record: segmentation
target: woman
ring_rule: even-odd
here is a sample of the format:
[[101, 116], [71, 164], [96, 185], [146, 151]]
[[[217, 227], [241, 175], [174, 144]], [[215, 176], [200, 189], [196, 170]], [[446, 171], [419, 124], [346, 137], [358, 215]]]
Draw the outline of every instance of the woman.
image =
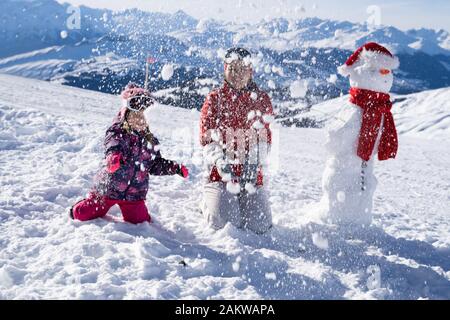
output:
[[221, 229], [229, 222], [239, 228], [250, 230], [260, 235], [270, 230], [272, 223], [272, 216], [267, 194], [267, 186], [263, 173], [263, 166], [271, 141], [272, 134], [269, 126], [273, 115], [273, 110], [270, 97], [253, 82], [253, 70], [250, 60], [251, 56], [250, 52], [242, 48], [230, 48], [225, 55], [224, 74], [224, 82], [223, 86], [209, 94], [202, 108], [200, 126], [200, 142], [204, 149], [205, 158], [208, 165], [209, 177], [204, 187], [201, 209], [211, 226], [216, 229]]

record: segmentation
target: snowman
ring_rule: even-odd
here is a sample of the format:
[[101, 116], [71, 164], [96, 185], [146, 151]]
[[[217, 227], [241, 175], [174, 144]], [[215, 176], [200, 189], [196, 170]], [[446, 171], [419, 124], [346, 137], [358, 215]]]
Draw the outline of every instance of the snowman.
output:
[[323, 195], [319, 211], [321, 218], [334, 224], [349, 226], [369, 226], [372, 219], [372, 207], [373, 195], [378, 181], [373, 174], [375, 158], [381, 161], [396, 157], [398, 146], [397, 134], [391, 110], [392, 105], [389, 92], [393, 84], [393, 70], [399, 67], [399, 60], [388, 50], [379, 44], [371, 42], [362, 46], [351, 55], [344, 65], [338, 68], [339, 74], [350, 77], [350, 99], [330, 126], [328, 132], [328, 140], [326, 145], [329, 155], [323, 175], [322, 181]]

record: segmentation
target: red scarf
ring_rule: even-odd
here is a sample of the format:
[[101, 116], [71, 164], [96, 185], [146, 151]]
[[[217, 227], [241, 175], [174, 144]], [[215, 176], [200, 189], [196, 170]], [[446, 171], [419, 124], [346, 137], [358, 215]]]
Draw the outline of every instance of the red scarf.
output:
[[358, 106], [363, 110], [362, 121], [359, 137], [357, 155], [365, 161], [369, 160], [373, 152], [380, 128], [383, 114], [384, 118], [382, 132], [380, 142], [378, 148], [378, 158], [380, 161], [395, 157], [398, 149], [398, 140], [397, 133], [392, 113], [391, 114], [392, 103], [388, 94], [357, 88], [350, 88], [350, 102]]

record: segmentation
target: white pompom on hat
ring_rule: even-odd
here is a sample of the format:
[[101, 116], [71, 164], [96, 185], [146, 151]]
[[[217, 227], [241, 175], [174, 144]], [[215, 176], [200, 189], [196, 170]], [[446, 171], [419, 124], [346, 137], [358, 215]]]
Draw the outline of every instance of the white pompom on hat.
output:
[[392, 70], [398, 68], [400, 63], [398, 58], [393, 55], [389, 50], [382, 46], [374, 42], [370, 42], [365, 44], [356, 50], [347, 60], [344, 65], [338, 67], [338, 71], [340, 75], [346, 76], [350, 75], [356, 68], [365, 65], [371, 67], [383, 68]]

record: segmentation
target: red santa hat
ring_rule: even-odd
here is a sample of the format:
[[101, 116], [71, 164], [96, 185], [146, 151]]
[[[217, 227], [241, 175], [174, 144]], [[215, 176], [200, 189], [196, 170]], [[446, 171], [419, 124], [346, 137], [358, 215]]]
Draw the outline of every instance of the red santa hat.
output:
[[365, 44], [356, 50], [348, 59], [343, 66], [338, 67], [338, 71], [341, 75], [346, 76], [350, 75], [356, 68], [364, 66], [371, 67], [390, 69], [391, 70], [399, 68], [399, 62], [398, 58], [393, 55], [389, 50], [382, 46], [374, 42], [370, 42]]

